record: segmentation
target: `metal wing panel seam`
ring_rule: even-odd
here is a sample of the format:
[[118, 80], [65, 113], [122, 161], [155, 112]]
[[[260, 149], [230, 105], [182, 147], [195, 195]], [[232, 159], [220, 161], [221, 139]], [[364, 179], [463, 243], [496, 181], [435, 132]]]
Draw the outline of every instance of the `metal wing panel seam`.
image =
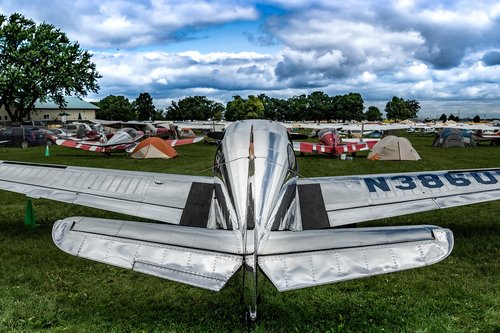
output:
[[[134, 261], [134, 263], [132, 267], [132, 270], [134, 270], [136, 264], [140, 264], [168, 271], [170, 271], [178, 273], [205, 279], [218, 281], [222, 283], [226, 282], [225, 281], [224, 279], [217, 278], [210, 276], [206, 274], [198, 273], [191, 271], [187, 271], [179, 270], [175, 269], [149, 262], [140, 260], [136, 261]], [[231, 271], [231, 275], [234, 274], [235, 270], [233, 268]]]
[[205, 250], [205, 249], [189, 247], [173, 245], [166, 243], [162, 243], [149, 241], [147, 242], [135, 239], [122, 237], [118, 236], [106, 236], [98, 234], [94, 234], [88, 231], [84, 232], [75, 231], [71, 230], [69, 233], [83, 235], [84, 239], [89, 238], [105, 240], [112, 242], [117, 238], [131, 244], [146, 245], [157, 248], [174, 250], [185, 249], [189, 249], [193, 253], [202, 254], [213, 253], [217, 253], [220, 257], [227, 258], [234, 260], [233, 256], [237, 256], [240, 254], [234, 254], [230, 252], [224, 252], [212, 250]]
[[[424, 245], [433, 244], [439, 247], [442, 252], [444, 253], [448, 252], [443, 250], [442, 246], [439, 246], [440, 241], [436, 240], [415, 241], [411, 242], [391, 243], [386, 244], [382, 245], [372, 246], [354, 247], [338, 248], [334, 248], [326, 250], [312, 250], [304, 252], [279, 253], [273, 254], [259, 255], [259, 259], [267, 261], [277, 261], [282, 260], [281, 256], [293, 257], [298, 257], [309, 256], [312, 254], [331, 254], [345, 252], [360, 252], [368, 250], [376, 250], [380, 249], [393, 248], [404, 247], [414, 245]], [[277, 256], [280, 256], [278, 259]]]

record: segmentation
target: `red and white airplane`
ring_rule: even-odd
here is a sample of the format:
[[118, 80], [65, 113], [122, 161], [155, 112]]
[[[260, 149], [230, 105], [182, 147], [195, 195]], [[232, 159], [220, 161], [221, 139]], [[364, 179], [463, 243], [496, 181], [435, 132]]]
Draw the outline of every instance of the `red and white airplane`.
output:
[[342, 154], [348, 154], [370, 149], [380, 140], [374, 139], [365, 140], [361, 139], [342, 139], [334, 128], [320, 130], [318, 134], [319, 139], [319, 143], [303, 142], [293, 142], [294, 150], [301, 153], [312, 153], [327, 154], [335, 156]]
[[80, 141], [68, 139], [69, 140], [56, 140], [56, 145], [73, 148], [109, 154], [113, 152], [119, 152], [126, 151], [129, 149], [133, 149], [144, 136], [144, 132], [136, 130], [132, 128], [123, 128], [115, 133], [109, 140], [103, 134], [100, 141]]
[[[67, 147], [102, 153], [107, 155], [118, 152], [131, 152], [145, 136], [144, 132], [136, 130], [132, 128], [123, 128], [118, 131], [108, 140], [103, 135], [101, 141], [78, 141], [69, 139], [67, 140], [57, 140], [56, 145]], [[177, 146], [199, 142], [204, 138], [201, 137], [194, 137], [190, 138], [180, 139], [165, 140], [170, 146]]]
[[483, 131], [479, 130], [473, 132], [472, 137], [475, 141], [479, 142], [488, 141], [493, 145], [493, 144], [500, 145], [500, 129], [495, 129], [493, 130], [487, 130]]

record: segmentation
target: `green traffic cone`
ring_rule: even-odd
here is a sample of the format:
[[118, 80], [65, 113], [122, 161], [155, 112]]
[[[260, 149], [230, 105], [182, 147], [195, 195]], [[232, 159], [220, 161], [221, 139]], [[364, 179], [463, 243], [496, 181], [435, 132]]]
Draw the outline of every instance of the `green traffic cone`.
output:
[[49, 157], [50, 155], [49, 145], [47, 143], [45, 151], [45, 157]]
[[24, 221], [25, 227], [32, 228], [36, 227], [35, 215], [34, 212], [33, 208], [32, 201], [29, 197], [27, 200], [25, 211], [25, 219]]

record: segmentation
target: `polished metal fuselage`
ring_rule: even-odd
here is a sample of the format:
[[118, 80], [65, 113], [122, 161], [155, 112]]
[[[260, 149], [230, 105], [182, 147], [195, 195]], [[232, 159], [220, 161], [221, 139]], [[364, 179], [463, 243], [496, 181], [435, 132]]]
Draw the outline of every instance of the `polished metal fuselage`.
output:
[[[285, 128], [279, 123], [262, 120], [237, 122], [227, 129], [216, 154], [214, 165], [215, 177], [223, 184], [236, 215], [232, 218], [233, 229], [254, 229], [261, 235], [270, 230], [275, 219], [275, 211], [278, 206], [285, 191], [296, 183], [297, 167], [292, 143]], [[248, 204], [252, 201], [252, 205]]]
[[256, 318], [257, 277], [258, 253], [265, 245], [271, 229], [288, 230], [293, 227], [296, 207], [295, 202], [295, 191], [297, 176], [297, 166], [291, 140], [286, 130], [281, 124], [264, 120], [237, 122], [227, 129], [216, 154], [214, 166], [216, 183], [220, 182], [222, 190], [216, 200], [224, 200], [229, 208], [229, 221], [224, 222], [240, 233], [244, 256], [243, 277], [243, 283], [245, 302], [249, 307], [248, 311], [252, 319]]

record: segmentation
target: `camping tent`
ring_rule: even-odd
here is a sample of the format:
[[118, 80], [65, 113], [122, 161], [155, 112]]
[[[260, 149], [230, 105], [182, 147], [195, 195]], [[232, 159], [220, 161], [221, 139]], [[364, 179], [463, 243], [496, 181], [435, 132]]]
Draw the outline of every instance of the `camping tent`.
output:
[[473, 139], [472, 140], [471, 134], [466, 131], [459, 129], [449, 128], [445, 128], [438, 132], [435, 139], [433, 143], [433, 147], [468, 147], [477, 145]]
[[378, 142], [372, 149], [372, 150], [368, 156], [368, 160], [420, 160], [420, 156], [412, 146], [409, 140], [405, 138], [393, 136], [387, 136]]
[[162, 139], [157, 137], [151, 137], [146, 139], [137, 145], [130, 155], [133, 158], [139, 159], [154, 158], [162, 158], [166, 159], [177, 156], [177, 153], [173, 147], [172, 147]]

